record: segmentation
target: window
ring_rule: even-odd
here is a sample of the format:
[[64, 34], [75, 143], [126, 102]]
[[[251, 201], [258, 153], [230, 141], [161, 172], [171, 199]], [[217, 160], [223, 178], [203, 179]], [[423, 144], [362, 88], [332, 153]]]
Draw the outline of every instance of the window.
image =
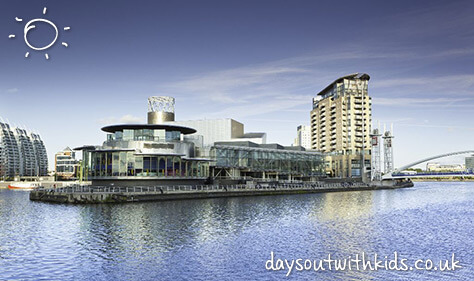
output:
[[165, 141], [165, 130], [154, 130], [154, 140], [157, 141]]
[[135, 170], [136, 176], [143, 176], [143, 157], [140, 156], [136, 156], [135, 159]]
[[155, 176], [157, 175], [157, 168], [158, 158], [156, 157], [151, 157], [150, 171], [154, 177]]
[[119, 176], [119, 152], [113, 152], [112, 155], [112, 175], [115, 176]]
[[166, 166], [166, 158], [164, 157], [160, 157], [158, 160], [158, 175], [161, 176], [165, 176]]
[[129, 152], [127, 152], [127, 175], [130, 176], [135, 176], [135, 165], [134, 157], [133, 153]]
[[143, 137], [143, 130], [139, 129], [140, 130], [135, 130], [134, 133], [134, 140], [143, 140], [142, 135]]
[[151, 157], [144, 157], [143, 160], [143, 172], [147, 174], [150, 172], [151, 168]]
[[166, 141], [169, 141], [180, 140], [180, 132], [178, 131], [166, 131]]
[[123, 140], [128, 141], [130, 141], [134, 139], [134, 131], [132, 130], [127, 129], [123, 130]]
[[120, 162], [119, 171], [119, 176], [126, 176], [127, 174], [127, 168], [126, 164], [127, 162], [127, 153], [125, 152], [120, 152], [119, 157]]
[[112, 174], [112, 154], [113, 153], [109, 152], [105, 154], [104, 154], [106, 161], [106, 176], [111, 176]]
[[150, 140], [152, 141], [154, 137], [153, 134], [153, 130], [147, 129], [143, 129], [142, 131], [143, 137], [142, 135], [143, 140]]
[[123, 132], [122, 131], [118, 131], [116, 132], [115, 133], [115, 140], [122, 140], [123, 134]]

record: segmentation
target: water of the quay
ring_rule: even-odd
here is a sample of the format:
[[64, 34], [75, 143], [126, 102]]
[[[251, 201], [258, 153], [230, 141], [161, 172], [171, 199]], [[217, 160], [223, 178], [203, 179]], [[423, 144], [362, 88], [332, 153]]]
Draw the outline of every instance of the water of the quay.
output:
[[[64, 205], [29, 201], [28, 192], [0, 190], [0, 280], [472, 280], [474, 273], [474, 182], [416, 183], [414, 188], [405, 189], [274, 196], [211, 199], [101, 205]], [[395, 251], [412, 268], [418, 259], [423, 267], [428, 259], [435, 263], [431, 270], [356, 269], [354, 261], [351, 269], [337, 270], [326, 267], [324, 271], [304, 270], [306, 260], [315, 262], [330, 257], [339, 260], [364, 254], [373, 259], [376, 253], [382, 261], [393, 259]], [[443, 271], [434, 269], [442, 259], [451, 261], [453, 255], [461, 268]], [[298, 259], [303, 270], [294, 263], [291, 273], [287, 276], [289, 264]], [[283, 264], [285, 269], [278, 270], [266, 269], [271, 267], [275, 269]], [[273, 265], [270, 261], [272, 251], [274, 255]]]

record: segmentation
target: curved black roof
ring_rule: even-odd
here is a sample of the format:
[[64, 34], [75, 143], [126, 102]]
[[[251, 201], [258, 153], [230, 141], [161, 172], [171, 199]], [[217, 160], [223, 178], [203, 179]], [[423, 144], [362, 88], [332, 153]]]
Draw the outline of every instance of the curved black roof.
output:
[[96, 146], [92, 145], [85, 145], [83, 146], [74, 148], [73, 150], [77, 151], [84, 150], [95, 150], [96, 148]]
[[370, 80], [370, 76], [368, 74], [364, 73], [356, 73], [344, 76], [343, 76], [337, 79], [321, 91], [316, 95], [324, 95], [328, 90], [332, 88], [334, 84], [339, 83], [343, 80], [346, 79], [353, 79]]
[[102, 131], [110, 133], [113, 133], [118, 131], [122, 131], [125, 129], [137, 130], [140, 129], [162, 129], [168, 131], [178, 131], [182, 133], [183, 134], [191, 134], [196, 132], [196, 130], [192, 128], [181, 126], [176, 125], [160, 124], [120, 124], [116, 125], [112, 125], [106, 126], [102, 128]]

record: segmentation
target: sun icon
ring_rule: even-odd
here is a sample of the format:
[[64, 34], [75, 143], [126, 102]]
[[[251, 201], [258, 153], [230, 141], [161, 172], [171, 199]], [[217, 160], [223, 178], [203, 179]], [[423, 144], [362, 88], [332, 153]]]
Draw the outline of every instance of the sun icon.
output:
[[[58, 39], [59, 33], [58, 27], [51, 21], [43, 18], [37, 18], [31, 20], [27, 22], [24, 28], [24, 40], [26, 45], [31, 49], [37, 51], [41, 51], [46, 50], [54, 45]], [[37, 27], [33, 24], [37, 22], [42, 22], [50, 25], [54, 28], [55, 34], [54, 38], [48, 45], [41, 47], [33, 46], [28, 40], [28, 32]], [[12, 39], [16, 38], [16, 34], [11, 34], [8, 38]], [[23, 19], [16, 17], [16, 22], [23, 22]], [[46, 15], [47, 9], [45, 6], [43, 10], [43, 15]], [[63, 30], [65, 31], [69, 31], [71, 27], [64, 27]], [[62, 42], [62, 45], [67, 48], [68, 46], [67, 42]], [[29, 58], [30, 53], [26, 51], [25, 58]], [[48, 61], [49, 57], [48, 53], [45, 53], [45, 57]]]

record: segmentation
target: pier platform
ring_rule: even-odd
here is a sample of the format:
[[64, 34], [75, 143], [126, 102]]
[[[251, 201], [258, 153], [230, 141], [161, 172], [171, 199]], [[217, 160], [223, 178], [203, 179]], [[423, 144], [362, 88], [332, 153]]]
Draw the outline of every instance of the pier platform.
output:
[[261, 186], [257, 185], [252, 186], [246, 185], [210, 185], [188, 186], [148, 186], [126, 187], [109, 186], [105, 187], [101, 186], [73, 186], [57, 188], [40, 188], [30, 192], [30, 200], [57, 203], [84, 204], [103, 203], [117, 203], [192, 199], [228, 197], [247, 196], [255, 196], [278, 195], [331, 192], [354, 191], [401, 188], [414, 186], [411, 182], [402, 184], [392, 185], [372, 185], [359, 182], [343, 182], [335, 183], [319, 182], [321, 183], [301, 184], [277, 184]]

